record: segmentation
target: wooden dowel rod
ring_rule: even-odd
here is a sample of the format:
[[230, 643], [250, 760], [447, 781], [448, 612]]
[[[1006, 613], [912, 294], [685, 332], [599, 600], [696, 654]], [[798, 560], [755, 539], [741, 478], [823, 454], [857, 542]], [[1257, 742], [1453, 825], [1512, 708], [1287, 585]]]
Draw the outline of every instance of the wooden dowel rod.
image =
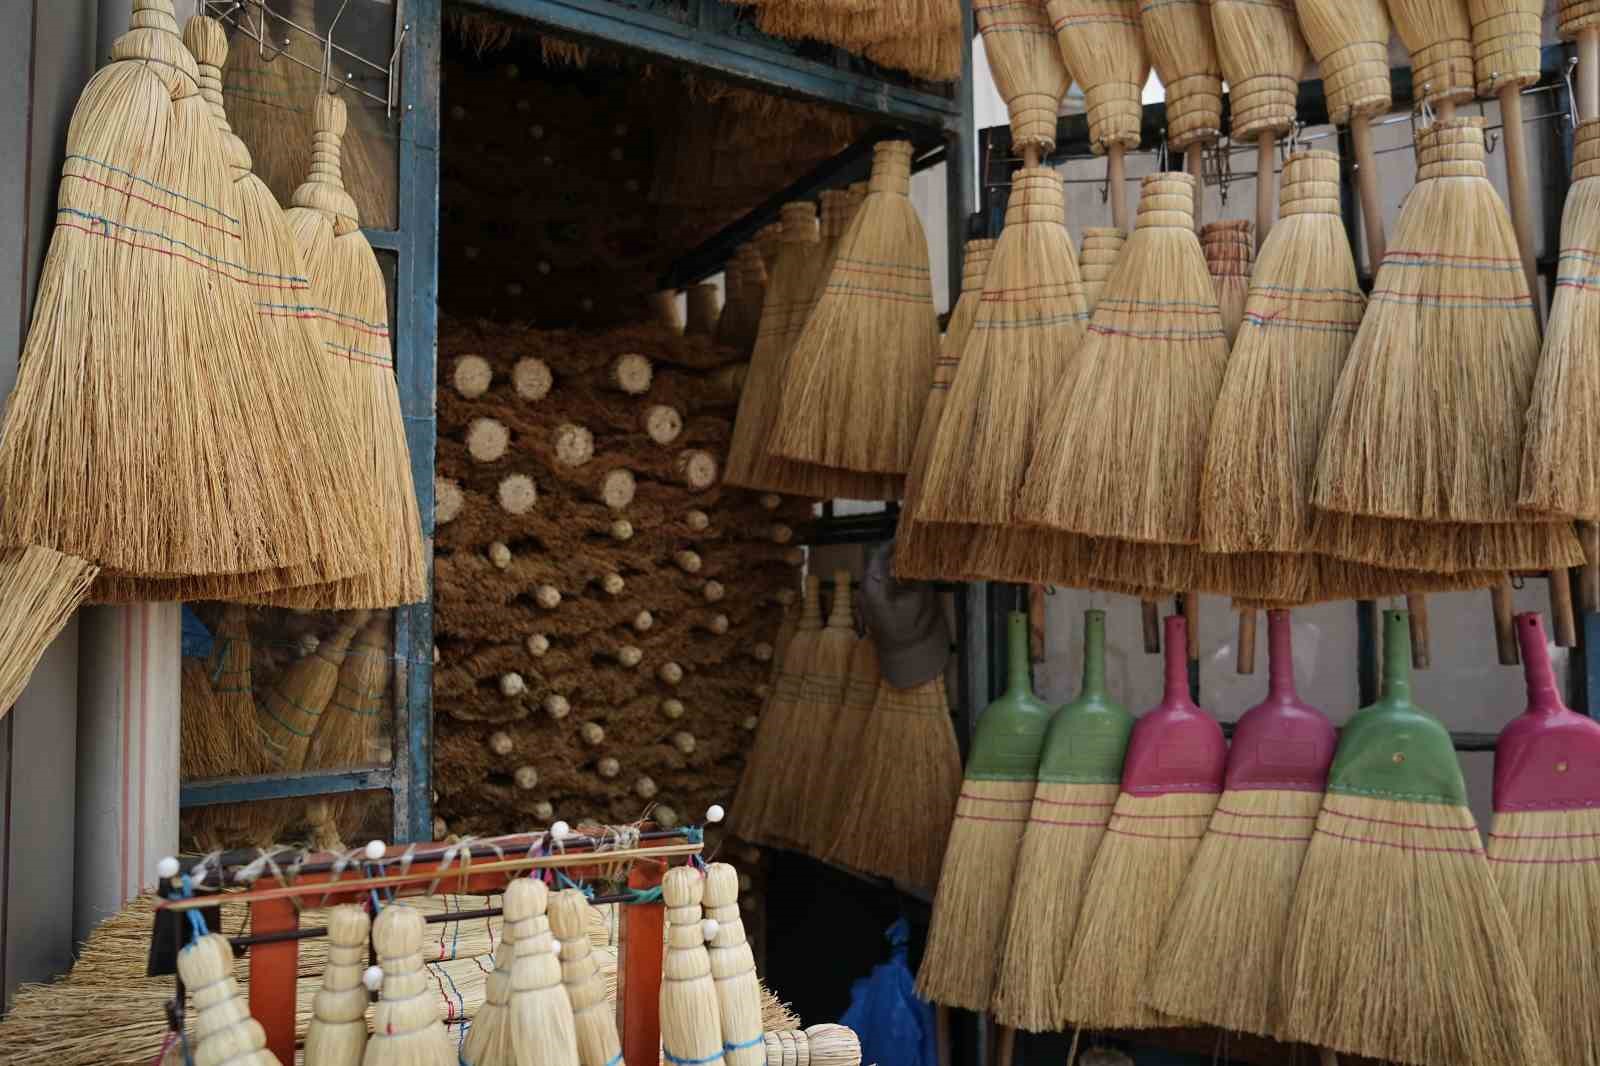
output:
[[1125, 148], [1119, 144], [1113, 144], [1107, 148], [1107, 172], [1108, 194], [1113, 225], [1127, 234], [1130, 230], [1127, 201], [1127, 186], [1125, 166]]
[[1275, 167], [1276, 136], [1270, 132], [1262, 132], [1258, 140], [1255, 219], [1256, 250], [1258, 254], [1276, 217], [1277, 187]]

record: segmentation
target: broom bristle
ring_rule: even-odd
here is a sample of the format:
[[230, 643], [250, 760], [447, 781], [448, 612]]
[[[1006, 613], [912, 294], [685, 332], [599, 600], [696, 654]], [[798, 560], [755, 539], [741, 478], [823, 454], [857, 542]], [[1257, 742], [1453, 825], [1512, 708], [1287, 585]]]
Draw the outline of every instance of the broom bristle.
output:
[[977, 0], [972, 9], [995, 86], [1008, 108], [1013, 146], [1018, 150], [1033, 147], [1046, 154], [1055, 146], [1057, 111], [1072, 81], [1042, 0]]
[[936, 886], [961, 784], [961, 763], [942, 676], [915, 688], [902, 691], [880, 680], [871, 716], [864, 731], [844, 819], [826, 858], [844, 865], [928, 892]]
[[937, 315], [933, 306], [927, 242], [909, 195], [911, 144], [888, 140], [875, 145], [870, 192], [841, 240], [825, 289], [796, 340], [783, 375], [779, 414], [768, 451], [801, 462], [861, 472], [903, 475], [909, 467], [922, 408], [928, 392], [939, 345]]
[[381, 730], [381, 722], [391, 670], [389, 634], [390, 620], [386, 614], [370, 620], [349, 647], [338, 673], [336, 687], [324, 712], [317, 718], [315, 730], [306, 752], [304, 765], [308, 768], [341, 769], [374, 764], [376, 755], [373, 746]]
[[[383, 907], [372, 926], [372, 943], [383, 974], [380, 998], [374, 1011], [372, 1033], [362, 1059], [363, 1066], [455, 1066], [458, 1057], [441, 1021], [432, 988], [433, 979], [420, 958], [425, 926], [421, 912], [403, 903], [391, 903]], [[529, 879], [520, 879], [512, 884], [525, 883]]]
[[1295, 7], [1303, 34], [1322, 74], [1331, 123], [1343, 126], [1354, 119], [1388, 112], [1392, 103], [1388, 52], [1391, 30], [1389, 15], [1383, 0], [1296, 0]]
[[1253, 139], [1265, 132], [1279, 137], [1294, 128], [1299, 81], [1309, 60], [1309, 52], [1300, 32], [1293, 0], [1269, 0], [1263, 3], [1240, 0], [1212, 0], [1212, 21], [1221, 68], [1230, 88], [1230, 135], [1234, 141]]
[[321, 715], [337, 689], [340, 671], [350, 645], [365, 618], [363, 613], [358, 617], [344, 621], [336, 632], [320, 643], [315, 650], [287, 668], [260, 706], [257, 720], [269, 765], [280, 770], [294, 771], [302, 768], [306, 752]]
[[928, 81], [947, 82], [959, 80], [962, 70], [962, 39], [959, 27], [952, 26], [921, 33], [917, 33], [890, 39], [866, 46], [865, 54], [868, 58], [882, 66], [901, 70]]
[[661, 887], [668, 922], [666, 955], [663, 964], [660, 998], [660, 1023], [663, 1053], [669, 1062], [688, 1060], [711, 1066], [723, 1066], [723, 1036], [714, 979], [701, 924], [704, 876], [692, 867], [675, 867], [666, 873]]
[[[1536, 570], [1583, 565], [1582, 547], [1569, 523], [1531, 520], [1518, 523], [1483, 524], [1359, 516], [1319, 511], [1314, 514], [1312, 538], [1318, 552], [1354, 562], [1439, 574], [1451, 579], [1486, 571]], [[1325, 435], [1321, 457], [1326, 459], [1328, 439]]]
[[824, 1023], [801, 1030], [770, 1031], [764, 1034], [766, 1066], [791, 1066], [796, 1063], [805, 1063], [809, 1066], [860, 1066], [862, 1059], [860, 1039], [853, 1029], [843, 1025]]
[[490, 1064], [502, 1063], [506, 1066], [578, 1066], [577, 1036], [571, 1003], [562, 985], [562, 971], [546, 914], [549, 894], [542, 882], [519, 877], [507, 889], [505, 900], [510, 903], [514, 887], [525, 882], [538, 887], [520, 893], [527, 900], [519, 903], [516, 918], [527, 912], [525, 935], [518, 940], [509, 975], [509, 995], [504, 1016], [502, 1036], [508, 1055], [490, 1058]]
[[1542, 17], [1546, 6], [1542, 0], [1495, 0], [1468, 0], [1468, 12], [1471, 25], [1476, 93], [1483, 97], [1495, 96], [1508, 87], [1524, 88], [1539, 82], [1541, 74]]
[[527, 889], [513, 888], [522, 878], [509, 884], [503, 902], [502, 938], [493, 955], [493, 970], [486, 976], [483, 1001], [473, 1014], [460, 1054], [461, 1062], [467, 1066], [485, 1066], [505, 1062], [508, 1056], [507, 1033], [507, 1006], [511, 991], [511, 970], [521, 939], [534, 937], [536, 929], [532, 914], [533, 904]]
[[1583, 397], [1600, 396], [1600, 362], [1593, 358], [1593, 338], [1600, 334], [1600, 288], [1593, 284], [1596, 254], [1592, 237], [1600, 223], [1600, 119], [1591, 118], [1579, 123], [1575, 131], [1573, 171], [1562, 218], [1560, 259], [1543, 351], [1528, 407], [1518, 504], [1533, 511], [1556, 516], [1593, 520], [1600, 517], [1600, 439], [1588, 416], [1593, 407]]
[[1211, 22], [1208, 0], [1139, 0], [1139, 24], [1151, 61], [1165, 89], [1167, 109], [1167, 139], [1173, 150], [1182, 150], [1192, 143], [1213, 144], [1221, 135], [1222, 74]]
[[761, 994], [753, 954], [747, 942], [738, 904], [739, 875], [734, 867], [726, 863], [712, 863], [706, 867], [704, 893], [706, 917], [718, 923], [716, 933], [708, 943], [709, 960], [716, 987], [719, 1019], [722, 1027], [724, 1059], [727, 1066], [765, 1066], [766, 1056], [761, 1023]]
[[1387, 0], [1395, 30], [1411, 55], [1413, 84], [1421, 89], [1420, 101], [1437, 108], [1440, 104], [1470, 101], [1475, 94], [1471, 22], [1464, 0]]
[[1199, 232], [1199, 240], [1213, 287], [1230, 349], [1235, 340], [1244, 316], [1255, 256], [1254, 223], [1248, 220], [1224, 220], [1203, 225]]
[[0, 716], [17, 701], [44, 652], [72, 617], [98, 574], [97, 568], [80, 559], [37, 546], [0, 549], [0, 588], [4, 588], [4, 609], [0, 611]]
[[1142, 94], [1151, 67], [1139, 25], [1137, 0], [1048, 0], [1047, 7], [1067, 68], [1083, 90], [1091, 150], [1100, 155], [1112, 144], [1136, 150], [1141, 140]]
[[[560, 891], [551, 898], [548, 907], [549, 919], [553, 932], [560, 941], [562, 980], [572, 1007], [579, 1066], [609, 1066], [622, 1051], [614, 1011], [608, 1002], [588, 934], [591, 925], [590, 908], [581, 890], [573, 888]], [[759, 1025], [759, 990], [756, 997]]]
[[1126, 234], [1120, 229], [1112, 227], [1092, 227], [1084, 230], [1078, 261], [1080, 277], [1083, 288], [1086, 314], [1092, 315], [1107, 281], [1126, 242]]
[[313, 1017], [305, 1037], [305, 1066], [360, 1066], [367, 1039], [366, 1017], [369, 995], [363, 983], [367, 960], [367, 947], [370, 919], [361, 907], [347, 904], [334, 907], [328, 913], [328, 958], [321, 985], [313, 1001]]
[[835, 719], [815, 762], [802, 812], [799, 845], [811, 855], [823, 858], [835, 839], [846, 814], [851, 783], [858, 773], [859, 747], [877, 695], [880, 678], [877, 645], [869, 635], [854, 642]]

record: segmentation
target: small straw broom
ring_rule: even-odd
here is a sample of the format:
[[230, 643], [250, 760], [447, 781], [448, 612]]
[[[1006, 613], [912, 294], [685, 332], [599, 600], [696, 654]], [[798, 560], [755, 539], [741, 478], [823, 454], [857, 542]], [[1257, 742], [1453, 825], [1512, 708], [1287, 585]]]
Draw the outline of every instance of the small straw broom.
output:
[[796, 712], [802, 678], [809, 667], [822, 626], [819, 604], [819, 579], [813, 574], [805, 578], [801, 617], [795, 633], [784, 653], [767, 705], [762, 713], [754, 743], [745, 763], [731, 814], [730, 829], [743, 839], [759, 843], [769, 842], [770, 829], [776, 824], [771, 813], [774, 787], [795, 735], [802, 726]]
[[856, 640], [851, 651], [838, 708], [831, 729], [817, 753], [803, 808], [798, 844], [806, 853], [823, 858], [835, 839], [848, 810], [845, 805], [851, 792], [850, 786], [857, 773], [857, 754], [877, 695], [880, 678], [878, 648], [870, 635]]
[[660, 995], [660, 1021], [663, 1060], [670, 1066], [722, 1066], [725, 1060], [723, 1053], [724, 1040], [717, 994], [701, 916], [705, 878], [697, 868], [682, 866], [668, 870], [662, 881], [662, 896], [666, 906], [667, 940]]
[[1279, 988], [1283, 942], [1298, 874], [1321, 803], [1336, 742], [1335, 729], [1324, 714], [1301, 701], [1295, 688], [1289, 611], [1268, 612], [1269, 690], [1266, 699], [1239, 717], [1229, 751], [1224, 790], [1166, 923], [1148, 980], [1145, 1003], [1166, 1015], [1200, 1021], [1224, 1030], [1273, 1036], [1281, 1014]]
[[266, 1046], [265, 1031], [251, 1016], [233, 974], [233, 950], [226, 937], [213, 933], [197, 937], [178, 952], [178, 973], [194, 1002], [196, 1010], [192, 1036], [193, 1048], [185, 1048], [176, 1061], [202, 1066], [278, 1066], [278, 1059]]
[[366, 1019], [369, 995], [363, 981], [367, 960], [368, 939], [371, 923], [366, 911], [359, 906], [346, 904], [331, 908], [328, 913], [328, 957], [321, 985], [313, 1001], [313, 1018], [306, 1033], [304, 1046], [305, 1066], [361, 1066], [368, 1034]]
[[350, 645], [339, 668], [335, 689], [323, 712], [317, 718], [315, 728], [304, 758], [304, 767], [319, 769], [344, 769], [372, 765], [375, 759], [374, 747], [381, 730], [381, 720], [391, 674], [390, 617], [381, 613], [368, 621]]
[[1384, 613], [1384, 674], [1379, 701], [1361, 711], [1344, 726], [1329, 776], [1327, 791], [1298, 879], [1283, 955], [1281, 1038], [1387, 1061], [1407, 1063], [1473, 1063], [1495, 1066], [1555, 1061], [1515, 938], [1479, 841], [1456, 753], [1445, 727], [1411, 701], [1408, 622], [1402, 611]]
[[[548, 905], [549, 922], [561, 946], [562, 981], [571, 1005], [575, 1028], [578, 1066], [616, 1066], [620, 1063], [621, 1047], [614, 1007], [608, 1000], [588, 932], [591, 925], [590, 906], [580, 889], [570, 888], [553, 894]], [[760, 992], [757, 988], [757, 1024], [759, 1029]]]
[[1002, 1025], [1039, 1032], [1060, 1028], [1064, 1020], [1063, 1001], [1071, 992], [1063, 982], [1068, 953], [1074, 940], [1083, 890], [1117, 798], [1132, 717], [1110, 698], [1105, 686], [1105, 611], [1092, 609], [1085, 612], [1083, 681], [1079, 696], [1056, 712], [1047, 734], [1029, 816], [1017, 863], [994, 1002], [995, 1019]]
[[[779, 411], [767, 451], [791, 460], [856, 472], [902, 475], [908, 470], [920, 415], [931, 381], [939, 344], [937, 315], [933, 304], [927, 242], [909, 194], [911, 144], [902, 140], [875, 144], [870, 191], [839, 244], [826, 287], [796, 339], [784, 371]], [[847, 498], [848, 493], [833, 491], [825, 495]]]
[[456, 1066], [459, 1058], [440, 1019], [437, 1002], [430, 986], [435, 979], [424, 965], [421, 955], [425, 926], [422, 913], [400, 902], [384, 906], [371, 927], [373, 946], [382, 974], [380, 997], [373, 1014], [372, 1034], [365, 1047], [361, 1066]]
[[365, 620], [365, 612], [355, 612], [353, 617], [344, 619], [334, 634], [319, 643], [315, 650], [284, 670], [275, 687], [267, 694], [258, 711], [260, 734], [270, 768], [280, 771], [297, 771], [303, 767], [307, 750], [322, 714], [337, 689], [341, 669], [352, 641]]
[[1222, 220], [1203, 225], [1199, 231], [1199, 240], [1214, 290], [1230, 350], [1234, 342], [1243, 319], [1256, 252], [1253, 224], [1247, 220]]
[[1189, 698], [1186, 624], [1181, 614], [1165, 619], [1164, 650], [1166, 669], [1165, 695], [1161, 704], [1141, 716], [1133, 726], [1115, 806], [1083, 891], [1076, 938], [1066, 962], [1062, 984], [1064, 1021], [1091, 1028], [1152, 1028], [1164, 1024], [1164, 1018], [1141, 1002], [1149, 969], [1156, 958], [1163, 924], [1177, 896], [1223, 787], [1226, 747], [1219, 724]]
[[[1167, 140], [1173, 149], [1185, 153], [1185, 169], [1199, 180], [1201, 166], [1200, 153], [1204, 146], [1216, 143], [1221, 133], [1222, 74], [1211, 22], [1209, 0], [1139, 0], [1139, 25], [1146, 49], [1166, 93]], [[1199, 219], [1198, 206], [1192, 214]]]
[[1080, 249], [1078, 264], [1084, 295], [1086, 313], [1092, 316], [1100, 296], [1126, 241], [1126, 233], [1120, 228], [1092, 227], [1085, 229]]
[[4, 589], [0, 620], [0, 717], [4, 716], [20, 696], [40, 658], [86, 596], [98, 573], [97, 568], [75, 557], [36, 546], [0, 549], [0, 588]]
[[971, 239], [964, 248], [961, 290], [947, 324], [928, 397], [921, 417], [911, 465], [907, 475], [896, 533], [894, 568], [898, 577], [931, 579], [947, 575], [952, 558], [966, 551], [967, 531], [946, 525], [923, 523], [917, 519], [925, 474], [949, 392], [955, 379], [965, 345], [973, 329], [988, 267], [996, 242], [990, 239]]
[[734, 867], [726, 863], [710, 863], [705, 870], [704, 896], [709, 960], [714, 981], [723, 1039], [723, 1056], [726, 1066], [766, 1066], [766, 1049], [762, 1026], [760, 985], [752, 951], [747, 941], [738, 903], [739, 874]]
[[1013, 878], [1033, 796], [1042, 746], [1051, 715], [1050, 708], [1034, 695], [1030, 677], [1027, 615], [1013, 611], [1008, 618], [1009, 683], [1006, 692], [989, 706], [979, 720], [943, 862], [925, 951], [917, 976], [917, 993], [922, 999], [950, 1007], [986, 1012], [992, 1003]]
[[1527, 613], [1515, 618], [1528, 690], [1528, 707], [1502, 730], [1496, 746], [1493, 819], [1486, 853], [1556, 1054], [1555, 1061], [1581, 1066], [1593, 1066], [1600, 1061], [1600, 1030], [1588, 999], [1600, 985], [1600, 854], [1600, 773], [1600, 722], [1564, 707], [1549, 661], [1549, 652], [1539, 614]]
[[823, 1023], [800, 1030], [767, 1031], [764, 1035], [767, 1066], [861, 1066], [862, 1051], [858, 1035], [847, 1026], [829, 1023]]
[[[510, 974], [499, 1056], [492, 1050], [478, 1066], [578, 1066], [576, 1027], [571, 1004], [563, 985], [558, 943], [551, 935], [547, 914], [549, 891], [542, 881], [519, 877], [508, 886], [503, 901], [512, 907], [507, 919], [528, 922], [514, 950]], [[526, 890], [516, 887], [525, 884], [530, 887]]]
[[529, 878], [519, 878], [510, 882], [502, 899], [501, 941], [494, 949], [492, 970], [485, 979], [484, 999], [472, 1016], [459, 1055], [462, 1066], [484, 1066], [492, 1062], [504, 1062], [509, 1056], [507, 1045], [507, 1007], [511, 991], [511, 972], [520, 941], [533, 938], [538, 930], [533, 914], [532, 894], [538, 890], [518, 886], [535, 883]]
[[1042, 0], [975, 0], [973, 12], [996, 89], [1008, 107], [1013, 152], [1023, 153], [1029, 167], [1037, 167], [1041, 156], [1049, 154], [1056, 144], [1057, 111], [1072, 82]]

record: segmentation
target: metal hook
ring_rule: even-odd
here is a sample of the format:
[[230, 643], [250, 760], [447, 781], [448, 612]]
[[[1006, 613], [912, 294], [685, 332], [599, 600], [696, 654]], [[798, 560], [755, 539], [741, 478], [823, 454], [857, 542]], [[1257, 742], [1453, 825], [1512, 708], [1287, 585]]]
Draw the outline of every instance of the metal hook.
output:
[[348, 6], [349, 0], [343, 0], [328, 27], [324, 40], [324, 57], [321, 75], [323, 90], [329, 92], [336, 91], [337, 86], [333, 89], [328, 88], [331, 71], [335, 28]]
[[1166, 137], [1166, 130], [1162, 129], [1161, 136], [1156, 149], [1156, 169], [1163, 172], [1169, 169], [1169, 149]]
[[1567, 101], [1567, 116], [1570, 125], [1574, 128], [1578, 125], [1579, 119], [1576, 102], [1574, 79], [1574, 73], [1578, 64], [1577, 57], [1568, 59], [1563, 76], [1565, 85]]

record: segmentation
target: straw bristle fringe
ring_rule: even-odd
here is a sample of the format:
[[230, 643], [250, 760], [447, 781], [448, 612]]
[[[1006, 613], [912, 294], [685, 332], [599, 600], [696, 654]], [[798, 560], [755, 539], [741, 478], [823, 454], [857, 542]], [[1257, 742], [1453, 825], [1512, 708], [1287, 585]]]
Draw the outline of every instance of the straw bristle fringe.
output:
[[1456, 522], [1419, 521], [1346, 515], [1323, 511], [1314, 514], [1312, 540], [1317, 552], [1354, 562], [1451, 576], [1473, 571], [1536, 570], [1583, 565], [1582, 547], [1569, 523], [1532, 521], [1479, 525]]
[[1410, 803], [1329, 793], [1300, 872], [1284, 950], [1282, 1038], [1388, 1061], [1415, 1063], [1473, 1062], [1485, 1066], [1520, 1066], [1557, 1061], [1544, 1032], [1516, 938], [1483, 853], [1470, 809], [1437, 803]]
[[1298, 24], [1294, 0], [1212, 0], [1212, 22], [1222, 69], [1230, 85], [1230, 135], [1234, 141], [1254, 139], [1263, 133], [1281, 135], [1294, 128], [1299, 80], [1310, 58]]
[[1199, 233], [1200, 244], [1212, 282], [1228, 343], [1231, 349], [1244, 317], [1255, 253], [1254, 224], [1247, 220], [1223, 220], [1202, 226]]
[[1600, 1065], [1600, 1020], [1588, 1006], [1600, 992], [1600, 867], [1595, 842], [1600, 839], [1600, 810], [1497, 812], [1489, 835], [1487, 857], [1539, 1005], [1558, 1062], [1575, 1066]]
[[1082, 895], [1119, 791], [1117, 784], [1075, 784], [1043, 782], [1037, 784], [1017, 863], [993, 1007], [998, 1023], [1035, 1032], [1051, 1031], [1062, 1027], [1067, 958], [1075, 938]]
[[864, 52], [868, 58], [882, 66], [900, 70], [926, 80], [941, 82], [957, 81], [961, 76], [962, 42], [959, 28], [952, 27], [929, 32], [888, 39], [868, 46]]
[[941, 871], [926, 948], [916, 980], [919, 997], [938, 1004], [977, 1011], [988, 1011], [992, 1001], [1013, 876], [1034, 790], [1034, 781], [963, 780]]
[[821, 762], [846, 759], [848, 754], [834, 749], [828, 744], [840, 714], [847, 687], [852, 655], [859, 640], [851, 628], [831, 623], [818, 636], [802, 678], [793, 716], [798, 726], [774, 771], [775, 777], [767, 813], [768, 834], [785, 843], [805, 847], [804, 835], [810, 816], [807, 809], [816, 798], [812, 790]]
[[943, 677], [938, 677], [912, 689], [902, 691], [880, 680], [871, 716], [862, 735], [843, 821], [825, 859], [931, 893], [937, 883], [961, 784], [962, 769]]
[[1271, 1036], [1281, 1015], [1280, 986], [1282, 950], [1297, 878], [1322, 800], [1321, 792], [1260, 789], [1224, 792], [1168, 918], [1148, 981], [1147, 1005], [1167, 1015], [1200, 1021], [1225, 1030]]
[[1063, 1014], [1066, 1021], [1091, 1028], [1152, 1028], [1171, 1022], [1141, 1002], [1149, 969], [1156, 959], [1161, 933], [1219, 797], [1214, 793], [1182, 793], [1140, 798], [1126, 793], [1120, 795], [1091, 870], [1078, 921], [1078, 934], [1067, 962], [1063, 987]]
[[809, 854], [822, 858], [833, 842], [848, 811], [849, 784], [857, 778], [860, 746], [879, 689], [879, 661], [876, 643], [868, 636], [855, 641], [850, 656], [840, 700], [830, 732], [825, 736], [813, 762], [801, 817], [799, 845]]
[[1212, 143], [1220, 136], [1221, 123], [1222, 75], [1211, 23], [1210, 3], [1200, 0], [1139, 0], [1139, 25], [1149, 56], [1167, 92], [1168, 142], [1174, 150], [1182, 150], [1192, 143]]
[[1296, 0], [1295, 7], [1300, 27], [1323, 75], [1331, 123], [1344, 125], [1358, 118], [1387, 112], [1392, 105], [1388, 45], [1393, 32], [1383, 0]]
[[1090, 146], [1097, 155], [1113, 144], [1136, 150], [1141, 140], [1142, 91], [1151, 69], [1139, 25], [1137, 0], [1047, 0], [1047, 7], [1065, 62], [1075, 81], [1083, 88]]
[[976, 26], [983, 38], [984, 50], [996, 88], [1008, 106], [1013, 145], [1017, 148], [1033, 147], [1048, 152], [1055, 145], [1056, 113], [1072, 81], [1064, 63], [1056, 37], [1042, 2], [1035, 0], [1019, 3], [1012, 0], [978, 0], [973, 5]]
[[0, 586], [4, 607], [0, 612], [0, 716], [17, 701], [42, 655], [82, 602], [99, 571], [81, 559], [39, 547], [0, 548]]
[[746, 760], [732, 808], [731, 829], [742, 838], [757, 843], [772, 843], [770, 833], [775, 823], [772, 808], [777, 779], [791, 746], [806, 725], [797, 708], [803, 675], [809, 667], [820, 633], [815, 625], [808, 629], [802, 624], [785, 652], [782, 667], [774, 683], [772, 693], [761, 716], [755, 742]]

